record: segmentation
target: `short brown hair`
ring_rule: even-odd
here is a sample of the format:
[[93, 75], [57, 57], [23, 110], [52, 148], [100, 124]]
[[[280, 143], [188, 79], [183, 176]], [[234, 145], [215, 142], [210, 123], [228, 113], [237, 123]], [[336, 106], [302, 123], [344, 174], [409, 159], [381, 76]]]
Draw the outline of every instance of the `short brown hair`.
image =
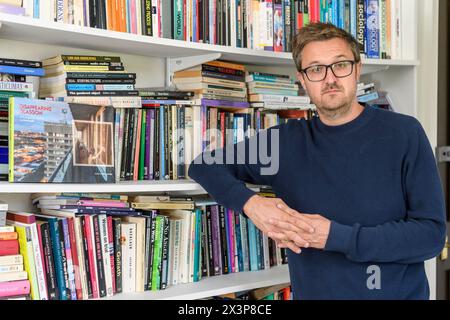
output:
[[306, 45], [312, 42], [330, 40], [336, 38], [342, 39], [348, 43], [352, 51], [356, 63], [359, 63], [361, 60], [359, 44], [355, 38], [349, 33], [344, 30], [337, 27], [330, 23], [316, 22], [318, 23], [312, 23], [300, 29], [293, 39], [292, 52], [295, 63], [298, 71], [302, 70], [302, 52]]

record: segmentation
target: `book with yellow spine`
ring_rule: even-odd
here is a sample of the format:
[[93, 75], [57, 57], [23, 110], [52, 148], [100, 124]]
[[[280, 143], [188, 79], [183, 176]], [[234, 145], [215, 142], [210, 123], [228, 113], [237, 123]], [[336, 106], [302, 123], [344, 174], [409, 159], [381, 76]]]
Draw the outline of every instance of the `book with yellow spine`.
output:
[[15, 229], [18, 234], [19, 242], [20, 253], [23, 257], [25, 271], [27, 272], [28, 276], [31, 286], [31, 298], [34, 300], [40, 300], [36, 271], [33, 250], [33, 244], [31, 234], [31, 228], [23, 226], [15, 225]]

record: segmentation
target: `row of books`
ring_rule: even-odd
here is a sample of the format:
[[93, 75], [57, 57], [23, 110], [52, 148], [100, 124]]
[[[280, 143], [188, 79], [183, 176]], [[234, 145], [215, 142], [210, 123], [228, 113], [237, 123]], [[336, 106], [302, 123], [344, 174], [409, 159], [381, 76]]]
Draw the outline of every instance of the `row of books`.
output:
[[42, 61], [45, 71], [45, 76], [41, 79], [39, 89], [39, 98], [46, 98], [50, 97], [57, 98], [72, 96], [91, 96], [114, 97], [118, 96], [122, 97], [139, 96], [139, 92], [135, 90], [136, 74], [132, 73], [127, 73], [120, 57], [116, 56], [77, 56], [59, 55]]
[[0, 12], [23, 15], [45, 20], [151, 36], [263, 50], [292, 52], [292, 39], [298, 30], [312, 22], [329, 22], [348, 31], [359, 41], [362, 53], [366, 54], [368, 58], [401, 59], [402, 55], [402, 0], [187, 0], [116, 0], [112, 1], [94, 0], [90, 1], [76, 0], [53, 0], [49, 1], [31, 0], [4, 0], [0, 7]]
[[[143, 104], [143, 108], [119, 108], [53, 101], [21, 98], [11, 98], [9, 113], [9, 182], [35, 182], [110, 183], [122, 180], [173, 180], [186, 178], [188, 166], [195, 157], [208, 148], [212, 150], [230, 143], [236, 143], [271, 125], [274, 120], [268, 122], [270, 112], [264, 109], [244, 108], [231, 109], [228, 102], [202, 100], [203, 106], [189, 105], [187, 101], [160, 100], [156, 103]], [[309, 118], [313, 116], [313, 110], [283, 110], [272, 117], [277, 122], [281, 122], [280, 118], [289, 119]]]
[[210, 300], [261, 300], [292, 300], [292, 296], [291, 287], [287, 284], [280, 284], [267, 287], [260, 288], [235, 292], [218, 296], [211, 297]]
[[[115, 196], [96, 194], [32, 194], [32, 200], [42, 213], [36, 214], [9, 211], [7, 215], [8, 226], [18, 226], [26, 232], [17, 232], [20, 252], [0, 257], [0, 266], [22, 256], [26, 272], [21, 276], [30, 283], [31, 298], [43, 300], [51, 299], [75, 300], [106, 297], [123, 292], [141, 292], [149, 290], [162, 290], [174, 285], [199, 281], [203, 278], [230, 273], [261, 270], [287, 263], [286, 251], [276, 247], [275, 243], [256, 229], [252, 222], [243, 216], [208, 199], [172, 198], [165, 196]], [[12, 294], [18, 290], [9, 283], [8, 287]], [[0, 289], [2, 276], [0, 271]]]

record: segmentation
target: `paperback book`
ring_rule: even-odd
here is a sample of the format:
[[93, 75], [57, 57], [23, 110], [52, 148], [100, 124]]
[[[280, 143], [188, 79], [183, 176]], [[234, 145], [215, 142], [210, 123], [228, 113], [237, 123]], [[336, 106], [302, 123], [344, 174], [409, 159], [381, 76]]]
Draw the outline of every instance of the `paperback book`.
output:
[[111, 183], [115, 182], [114, 153], [114, 108], [105, 106], [97, 106], [21, 98], [11, 98], [9, 105], [9, 129], [10, 133], [9, 146], [9, 182], [37, 183]]

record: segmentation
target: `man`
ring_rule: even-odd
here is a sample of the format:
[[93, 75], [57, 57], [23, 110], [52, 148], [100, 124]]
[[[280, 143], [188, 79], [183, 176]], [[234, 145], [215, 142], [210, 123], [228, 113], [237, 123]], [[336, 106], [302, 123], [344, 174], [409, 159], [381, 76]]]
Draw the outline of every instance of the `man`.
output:
[[[282, 247], [288, 248], [289, 269], [294, 299], [429, 299], [429, 288], [424, 268], [424, 261], [437, 256], [443, 248], [446, 232], [444, 212], [445, 208], [441, 184], [432, 150], [422, 127], [418, 121], [411, 117], [360, 105], [355, 97], [362, 66], [357, 42], [350, 34], [329, 24], [316, 23], [303, 28], [294, 38], [293, 53], [299, 79], [317, 108], [319, 117], [309, 120], [291, 121], [286, 124], [268, 129], [267, 133], [277, 132], [280, 140], [269, 139], [268, 146], [272, 158], [278, 156], [279, 166], [275, 175], [260, 174], [267, 163], [262, 161], [249, 161], [252, 155], [241, 152], [252, 150], [251, 146], [256, 141], [262, 146], [261, 132], [243, 142], [245, 149], [240, 149], [238, 145], [202, 154], [190, 165], [189, 176], [198, 182], [221, 204], [242, 212]], [[272, 186], [279, 199], [262, 198], [247, 188], [244, 182]], [[234, 164], [205, 164], [204, 157], [225, 158], [229, 152], [235, 152], [239, 161]]]

